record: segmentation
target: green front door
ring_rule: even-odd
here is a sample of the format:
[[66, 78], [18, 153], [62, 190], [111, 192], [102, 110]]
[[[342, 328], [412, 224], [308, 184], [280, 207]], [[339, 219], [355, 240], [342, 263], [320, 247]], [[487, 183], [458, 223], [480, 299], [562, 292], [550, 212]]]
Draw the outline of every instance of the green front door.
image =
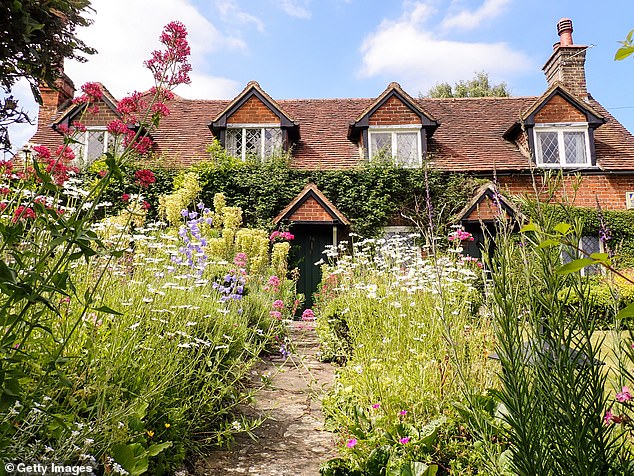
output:
[[321, 269], [319, 265], [315, 265], [315, 263], [325, 258], [324, 251], [327, 245], [333, 245], [333, 229], [332, 225], [296, 225], [291, 229], [296, 238], [294, 239], [292, 263], [299, 268], [300, 272], [299, 280], [297, 286], [297, 292], [305, 295], [305, 302], [304, 307], [309, 308], [313, 306], [313, 293], [315, 293], [321, 280]]

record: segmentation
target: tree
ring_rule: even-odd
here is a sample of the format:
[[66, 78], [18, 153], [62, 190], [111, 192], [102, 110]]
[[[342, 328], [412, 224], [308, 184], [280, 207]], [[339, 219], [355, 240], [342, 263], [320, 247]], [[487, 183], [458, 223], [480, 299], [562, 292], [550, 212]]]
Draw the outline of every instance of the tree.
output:
[[624, 41], [618, 42], [622, 44], [621, 48], [619, 48], [615, 54], [615, 60], [622, 60], [628, 57], [634, 53], [634, 41], [633, 37], [634, 33], [634, 30], [631, 30]]
[[506, 97], [510, 96], [506, 83], [491, 84], [487, 73], [483, 71], [477, 72], [472, 80], [462, 81], [458, 81], [453, 87], [447, 83], [438, 83], [428, 91], [426, 97], [435, 98], [453, 98], [476, 97]]
[[16, 100], [11, 96], [7, 96], [16, 82], [23, 77], [28, 81], [34, 98], [41, 104], [38, 84], [44, 84], [52, 88], [60, 73], [60, 68], [65, 58], [81, 61], [86, 61], [84, 54], [94, 54], [95, 50], [76, 37], [75, 28], [89, 26], [93, 21], [83, 16], [92, 10], [89, 0], [13, 0], [0, 2], [0, 90], [6, 97], [0, 100], [0, 150], [10, 150], [8, 124], [28, 121], [26, 114], [18, 108]]

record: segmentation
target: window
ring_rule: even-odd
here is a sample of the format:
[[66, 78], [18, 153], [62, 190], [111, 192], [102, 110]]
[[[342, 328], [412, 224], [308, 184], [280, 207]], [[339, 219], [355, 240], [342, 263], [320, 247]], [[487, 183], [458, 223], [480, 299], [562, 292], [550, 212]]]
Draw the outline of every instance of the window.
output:
[[69, 145], [75, 156], [74, 165], [81, 169], [85, 168], [101, 157], [106, 151], [114, 146], [115, 138], [103, 128], [91, 128], [83, 132], [77, 133], [74, 138], [79, 142]]
[[[593, 253], [604, 253], [603, 245], [598, 236], [593, 236], [585, 235], [587, 236], [582, 236], [579, 242], [579, 248], [584, 251], [582, 252], [570, 247], [565, 247], [562, 251], [561, 258], [564, 265], [576, 259], [586, 257], [586, 253], [592, 254]], [[601, 264], [584, 267], [581, 271], [582, 276], [594, 275], [602, 272]]]
[[420, 128], [413, 129], [391, 129], [387, 127], [382, 127], [369, 130], [369, 157], [373, 160], [389, 159], [397, 165], [405, 167], [421, 167], [421, 161], [420, 142], [421, 144]]
[[226, 130], [225, 148], [230, 155], [244, 160], [250, 156], [254, 156], [263, 158], [270, 157], [281, 151], [282, 147], [282, 130], [278, 127], [231, 127]]
[[537, 164], [544, 167], [564, 167], [587, 166], [591, 165], [587, 123], [581, 124], [551, 124], [535, 125], [534, 133]]

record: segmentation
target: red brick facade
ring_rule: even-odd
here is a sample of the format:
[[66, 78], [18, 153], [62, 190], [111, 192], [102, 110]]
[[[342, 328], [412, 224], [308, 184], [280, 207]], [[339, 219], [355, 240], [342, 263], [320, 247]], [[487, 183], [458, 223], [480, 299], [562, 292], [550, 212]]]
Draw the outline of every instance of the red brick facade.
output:
[[542, 123], [575, 122], [586, 123], [586, 115], [573, 106], [565, 99], [559, 95], [555, 95], [545, 104], [535, 116], [535, 123]]
[[253, 95], [234, 113], [227, 119], [227, 123], [236, 124], [279, 124], [280, 120], [263, 102]]
[[421, 124], [420, 117], [416, 114], [405, 104], [400, 100], [394, 96], [390, 98], [376, 111], [369, 117], [369, 122], [370, 126], [392, 125], [411, 124]]
[[478, 203], [470, 214], [461, 220], [468, 221], [487, 221], [496, 219], [499, 215], [499, 208], [493, 202], [490, 197], [486, 197], [479, 203]]
[[81, 119], [82, 124], [88, 127], [104, 127], [110, 122], [119, 118], [111, 108], [103, 101], [99, 101], [94, 104], [94, 106], [97, 106], [97, 112], [92, 112], [84, 115]]
[[332, 222], [333, 220], [329, 213], [313, 198], [309, 197], [290, 217], [290, 221], [311, 221], [315, 222], [326, 221]]
[[[634, 190], [634, 175], [589, 175], [581, 177], [581, 182], [577, 190], [574, 191], [579, 178], [572, 176], [565, 176], [560, 187], [554, 198], [570, 200], [575, 206], [586, 207], [596, 207], [597, 199], [602, 208], [616, 210], [626, 208], [626, 192]], [[506, 176], [498, 178], [501, 190], [505, 191], [511, 194], [524, 194], [530, 197], [535, 196], [531, 177], [526, 175], [517, 175], [515, 176]], [[542, 176], [535, 176], [536, 187], [541, 193], [541, 199], [546, 198]]]

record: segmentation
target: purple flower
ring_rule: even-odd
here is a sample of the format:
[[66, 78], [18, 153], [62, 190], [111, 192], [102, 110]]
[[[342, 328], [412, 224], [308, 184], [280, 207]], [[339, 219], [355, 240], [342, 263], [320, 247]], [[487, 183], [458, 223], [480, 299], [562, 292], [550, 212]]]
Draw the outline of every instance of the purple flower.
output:
[[409, 443], [410, 439], [410, 437], [404, 437], [399, 439], [399, 443], [404, 444], [405, 444]]
[[353, 438], [351, 439], [349, 439], [346, 446], [349, 448], [353, 448], [357, 443], [357, 439]]

